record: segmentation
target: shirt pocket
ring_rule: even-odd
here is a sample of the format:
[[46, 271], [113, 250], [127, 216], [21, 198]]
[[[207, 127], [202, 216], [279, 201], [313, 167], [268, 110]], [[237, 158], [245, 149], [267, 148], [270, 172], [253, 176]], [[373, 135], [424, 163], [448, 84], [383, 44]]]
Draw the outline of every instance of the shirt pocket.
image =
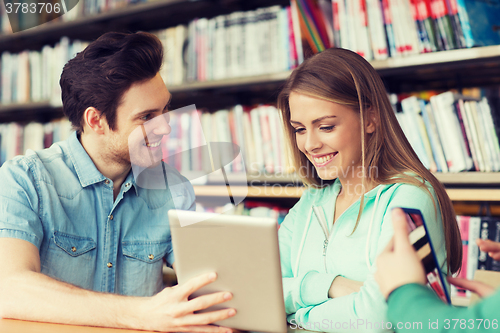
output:
[[62, 281], [87, 289], [93, 289], [93, 285], [96, 263], [96, 243], [92, 238], [73, 235], [57, 231], [55, 231], [53, 236], [50, 240], [44, 262], [42, 265], [42, 273]]
[[163, 275], [162, 273], [163, 259], [169, 248], [169, 241], [122, 241], [123, 263], [123, 280], [121, 293], [126, 295], [135, 296], [151, 296], [162, 290], [163, 286]]

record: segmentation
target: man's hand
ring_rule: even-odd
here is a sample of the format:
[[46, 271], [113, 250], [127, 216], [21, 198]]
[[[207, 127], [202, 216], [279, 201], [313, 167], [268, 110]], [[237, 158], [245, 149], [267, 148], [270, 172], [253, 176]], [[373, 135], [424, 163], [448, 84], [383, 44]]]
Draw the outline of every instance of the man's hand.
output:
[[209, 273], [194, 278], [188, 281], [184, 284], [165, 289], [153, 297], [145, 298], [139, 311], [142, 317], [141, 319], [144, 325], [143, 329], [170, 332], [188, 331], [193, 332], [232, 332], [231, 329], [208, 325], [214, 322], [226, 319], [235, 315], [235, 309], [227, 309], [195, 314], [193, 312], [205, 309], [211, 306], [225, 302], [232, 299], [232, 294], [228, 292], [218, 292], [197, 297], [190, 300], [188, 298], [194, 292], [216, 280], [216, 273]]
[[377, 270], [375, 274], [375, 278], [384, 297], [387, 299], [390, 293], [397, 288], [403, 285], [411, 283], [415, 283], [426, 284], [425, 272], [422, 265], [413, 247], [410, 243], [408, 237], [408, 230], [405, 213], [400, 209], [395, 209], [391, 212], [394, 231], [394, 236], [385, 249], [377, 259]]
[[330, 298], [335, 298], [345, 296], [359, 291], [364, 282], [360, 281], [351, 280], [341, 276], [337, 276], [333, 281], [329, 290], [328, 294]]
[[500, 243], [489, 240], [487, 240], [477, 239], [476, 242], [482, 252], [487, 252], [489, 256], [495, 260], [500, 260]]
[[473, 281], [462, 278], [458, 278], [448, 277], [448, 281], [459, 288], [468, 290], [477, 294], [482, 298], [486, 297], [492, 294], [495, 290], [493, 287], [481, 282], [477, 281]]

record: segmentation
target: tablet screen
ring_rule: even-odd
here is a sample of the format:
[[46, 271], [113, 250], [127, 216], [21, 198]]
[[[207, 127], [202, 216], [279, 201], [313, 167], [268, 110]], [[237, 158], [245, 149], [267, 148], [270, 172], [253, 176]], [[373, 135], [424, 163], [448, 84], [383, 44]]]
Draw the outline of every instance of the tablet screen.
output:
[[419, 210], [413, 209], [401, 208], [406, 214], [406, 219], [409, 230], [409, 238], [411, 243], [416, 251], [419, 258], [422, 262], [426, 274], [429, 287], [437, 294], [440, 299], [449, 304], [451, 304], [451, 302], [445, 282], [439, 266], [435, 252], [429, 237], [428, 236], [428, 230], [423, 217]]

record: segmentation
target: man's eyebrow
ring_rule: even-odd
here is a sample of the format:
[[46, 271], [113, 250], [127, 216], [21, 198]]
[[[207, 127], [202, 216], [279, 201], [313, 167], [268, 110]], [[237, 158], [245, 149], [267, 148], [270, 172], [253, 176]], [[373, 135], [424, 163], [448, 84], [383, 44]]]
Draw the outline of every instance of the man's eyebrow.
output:
[[[135, 115], [135, 118], [142, 118], [144, 116], [148, 115], [150, 113], [156, 112], [159, 110], [157, 109], [150, 109], [142, 111]], [[172, 95], [170, 95], [170, 97], [167, 103], [163, 109], [164, 110], [168, 108], [170, 104], [172, 99]]]
[[[312, 121], [312, 124], [316, 124], [316, 123], [328, 118], [336, 118], [336, 116], [334, 115], [330, 115], [328, 116], [324, 116], [316, 119]], [[303, 125], [299, 122], [297, 121], [290, 120], [290, 123], [294, 124]]]

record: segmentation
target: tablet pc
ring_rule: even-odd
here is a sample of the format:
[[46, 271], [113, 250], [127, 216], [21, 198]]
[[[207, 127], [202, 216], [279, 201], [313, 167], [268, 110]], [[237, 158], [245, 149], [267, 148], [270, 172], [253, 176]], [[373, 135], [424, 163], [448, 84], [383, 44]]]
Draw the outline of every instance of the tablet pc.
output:
[[406, 214], [406, 219], [410, 233], [409, 234], [410, 243], [411, 243], [416, 251], [419, 258], [423, 264], [427, 279], [428, 285], [437, 295], [440, 299], [451, 305], [451, 301], [446, 283], [443, 275], [439, 267], [436, 254], [430, 238], [428, 235], [428, 229], [422, 214], [418, 209], [401, 208]]
[[268, 332], [286, 332], [287, 328], [282, 286], [282, 280], [278, 242], [277, 223], [276, 219], [175, 210], [170, 210], [168, 214], [170, 223], [177, 278], [179, 283], [183, 283], [189, 279], [204, 273], [215, 272], [219, 275], [217, 280], [191, 296], [195, 297], [204, 294], [220, 291], [230, 291], [234, 299], [210, 308], [204, 311], [233, 307], [237, 312], [235, 316], [215, 324], [242, 330]]

